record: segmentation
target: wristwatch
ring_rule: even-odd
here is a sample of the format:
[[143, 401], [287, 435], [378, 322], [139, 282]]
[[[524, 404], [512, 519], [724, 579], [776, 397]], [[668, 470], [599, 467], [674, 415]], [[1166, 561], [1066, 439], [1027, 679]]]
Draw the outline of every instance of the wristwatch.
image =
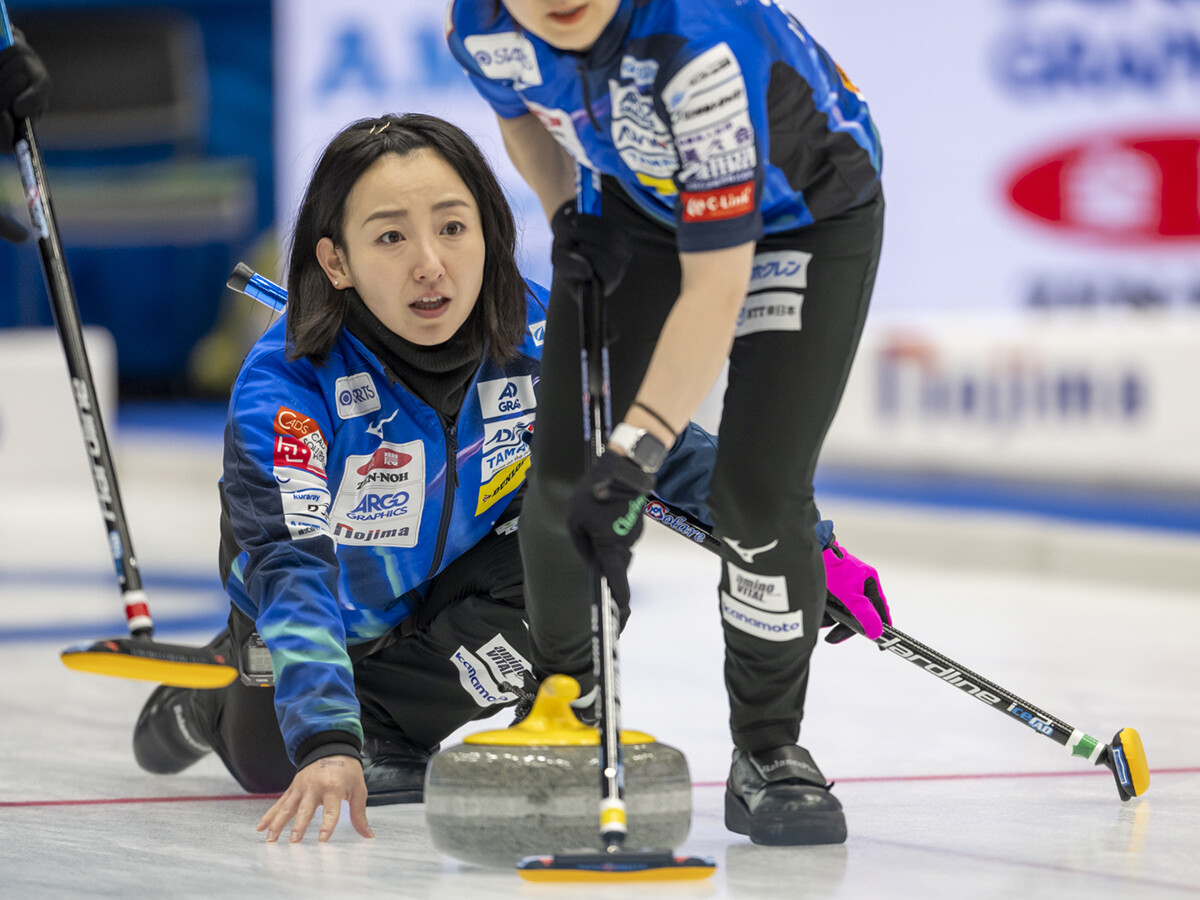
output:
[[652, 474], [657, 472], [669, 450], [660, 440], [643, 428], [638, 428], [622, 422], [612, 430], [608, 443], [619, 448], [644, 471]]

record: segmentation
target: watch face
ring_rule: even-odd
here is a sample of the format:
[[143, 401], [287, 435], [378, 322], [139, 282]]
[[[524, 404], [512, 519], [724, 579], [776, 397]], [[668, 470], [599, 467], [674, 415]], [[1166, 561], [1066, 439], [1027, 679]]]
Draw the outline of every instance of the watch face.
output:
[[251, 646], [247, 648], [246, 659], [246, 669], [248, 673], [256, 675], [272, 674], [271, 653], [264, 647]]
[[240, 672], [240, 677], [243, 684], [262, 687], [274, 685], [273, 672], [270, 652], [258, 633], [254, 632], [248, 638], [242, 648]]
[[630, 455], [640, 466], [649, 471], [656, 471], [664, 460], [667, 451], [663, 443], [653, 436], [647, 433], [640, 436], [632, 445]]

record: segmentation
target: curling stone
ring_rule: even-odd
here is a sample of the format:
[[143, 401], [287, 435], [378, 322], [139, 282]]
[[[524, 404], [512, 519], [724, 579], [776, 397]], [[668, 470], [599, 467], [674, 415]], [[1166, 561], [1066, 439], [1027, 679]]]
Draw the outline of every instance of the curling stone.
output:
[[[470, 735], [462, 744], [435, 753], [426, 772], [425, 817], [433, 845], [440, 853], [476, 865], [510, 867], [526, 856], [603, 849], [599, 836], [599, 732], [578, 720], [568, 703], [579, 696], [579, 685], [571, 677], [555, 675], [544, 680], [529, 715], [515, 727]], [[620, 733], [624, 756], [628, 831], [625, 846], [630, 849], [652, 848], [674, 850], [687, 838], [691, 815], [691, 781], [686, 759], [679, 750], [655, 741], [649, 734], [624, 730]]]

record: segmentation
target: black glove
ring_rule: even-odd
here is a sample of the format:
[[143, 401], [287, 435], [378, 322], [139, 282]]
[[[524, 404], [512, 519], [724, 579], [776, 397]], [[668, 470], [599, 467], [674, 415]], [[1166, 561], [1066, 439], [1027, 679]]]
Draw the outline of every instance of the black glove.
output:
[[567, 526], [573, 542], [583, 557], [596, 563], [620, 609], [628, 609], [630, 594], [627, 574], [632, 548], [643, 528], [642, 510], [655, 484], [655, 475], [646, 472], [629, 458], [609, 451], [603, 454], [576, 488], [567, 509]]
[[16, 43], [0, 52], [0, 153], [9, 154], [13, 152], [16, 136], [16, 122], [26, 117], [36, 119], [46, 110], [51, 86], [50, 78], [41, 59], [23, 39], [19, 32], [14, 32]]
[[590, 283], [594, 276], [600, 281], [605, 296], [610, 295], [621, 281], [632, 258], [632, 246], [626, 234], [616, 229], [600, 217], [577, 212], [574, 201], [570, 201], [559, 208], [552, 218], [551, 227], [553, 235], [552, 259], [555, 275], [578, 284]]

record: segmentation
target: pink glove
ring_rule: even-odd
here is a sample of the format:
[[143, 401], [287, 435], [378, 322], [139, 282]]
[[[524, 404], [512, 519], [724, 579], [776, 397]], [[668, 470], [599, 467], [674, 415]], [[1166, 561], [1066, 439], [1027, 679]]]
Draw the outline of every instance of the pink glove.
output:
[[[823, 552], [828, 592], [848, 610], [862, 627], [863, 633], [873, 641], [882, 635], [883, 623], [892, 624], [890, 611], [875, 568], [853, 556], [838, 544], [834, 538]], [[835, 625], [825, 639], [829, 643], [841, 643], [856, 632], [850, 627], [833, 621], [827, 613], [825, 624]]]

